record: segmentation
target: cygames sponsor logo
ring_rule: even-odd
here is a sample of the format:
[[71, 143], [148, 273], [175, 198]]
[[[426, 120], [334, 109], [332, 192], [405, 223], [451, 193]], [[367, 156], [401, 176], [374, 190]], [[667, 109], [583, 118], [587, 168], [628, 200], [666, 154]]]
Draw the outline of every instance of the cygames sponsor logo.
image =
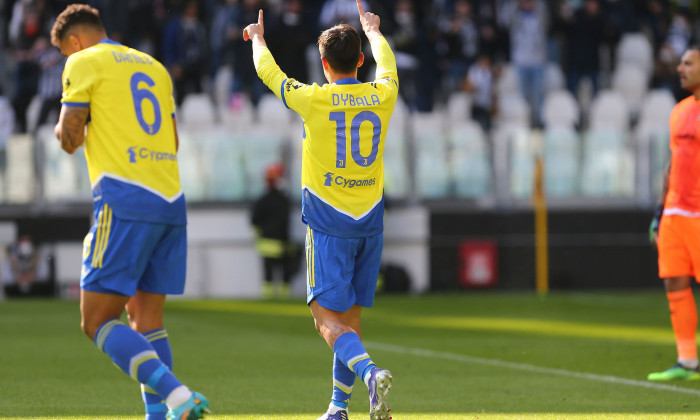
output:
[[129, 148], [128, 147], [127, 151], [129, 158], [129, 163], [137, 163], [139, 159], [142, 160], [148, 160], [153, 162], [168, 161], [177, 161], [177, 156], [173, 153], [153, 151], [145, 147], [133, 146]]
[[376, 178], [366, 179], [348, 179], [334, 173], [329, 172], [324, 175], [325, 179], [324, 186], [331, 186], [336, 185], [345, 188], [363, 187], [375, 185], [376, 181]]

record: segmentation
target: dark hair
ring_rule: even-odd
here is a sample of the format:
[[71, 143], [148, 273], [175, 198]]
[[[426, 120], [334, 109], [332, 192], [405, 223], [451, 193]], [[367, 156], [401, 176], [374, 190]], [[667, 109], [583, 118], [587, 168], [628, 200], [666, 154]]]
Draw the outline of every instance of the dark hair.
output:
[[326, 30], [319, 36], [318, 43], [321, 56], [327, 60], [331, 68], [336, 71], [342, 73], [351, 73], [356, 70], [360, 58], [361, 48], [361, 40], [360, 35], [355, 28], [347, 24], [340, 24]]
[[58, 48], [60, 43], [70, 30], [77, 26], [82, 25], [88, 26], [99, 31], [104, 31], [104, 27], [99, 15], [99, 10], [83, 4], [71, 4], [62, 12], [58, 15], [51, 31], [51, 43]]
[[686, 51], [692, 50], [697, 51], [700, 53], [700, 44], [690, 44], [686, 49]]

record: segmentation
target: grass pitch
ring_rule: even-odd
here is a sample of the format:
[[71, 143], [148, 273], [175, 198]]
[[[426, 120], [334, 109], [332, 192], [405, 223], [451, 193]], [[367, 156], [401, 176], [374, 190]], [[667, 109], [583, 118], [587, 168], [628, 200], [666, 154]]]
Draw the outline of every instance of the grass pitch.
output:
[[[664, 291], [621, 293], [553, 293], [544, 299], [531, 294], [507, 294], [492, 291], [420, 296], [379, 296], [374, 307], [363, 314], [363, 332], [368, 350], [378, 364], [391, 370], [395, 379], [390, 399], [394, 420], [521, 419], [687, 419], [700, 417], [700, 382], [651, 383], [645, 380], [647, 372], [668, 368], [675, 360], [675, 346]], [[210, 398], [213, 420], [314, 420], [324, 411], [330, 400], [332, 353], [314, 329], [312, 318], [303, 300], [285, 302], [172, 300], [166, 305], [166, 323], [174, 353], [176, 374], [185, 383]], [[80, 332], [78, 302], [37, 300], [0, 302], [0, 419], [74, 419], [135, 420], [143, 417], [138, 385], [112, 365]], [[368, 407], [365, 385], [356, 381], [350, 413], [352, 420], [366, 419]]]

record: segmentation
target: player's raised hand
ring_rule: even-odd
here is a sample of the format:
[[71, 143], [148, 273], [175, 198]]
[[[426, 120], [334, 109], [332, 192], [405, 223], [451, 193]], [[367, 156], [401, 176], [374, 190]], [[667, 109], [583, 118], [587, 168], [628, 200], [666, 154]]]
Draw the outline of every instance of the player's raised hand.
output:
[[[368, 35], [372, 32], [379, 32], [380, 17], [370, 12], [365, 12], [361, 0], [356, 0], [361, 24], [364, 32]], [[378, 34], [381, 35], [381, 33]]]
[[261, 37], [264, 35], [263, 12], [262, 8], [259, 11], [258, 19], [257, 23], [250, 24], [244, 29], [243, 33], [243, 37], [244, 41], [251, 40], [253, 39], [255, 35], [260, 35]]

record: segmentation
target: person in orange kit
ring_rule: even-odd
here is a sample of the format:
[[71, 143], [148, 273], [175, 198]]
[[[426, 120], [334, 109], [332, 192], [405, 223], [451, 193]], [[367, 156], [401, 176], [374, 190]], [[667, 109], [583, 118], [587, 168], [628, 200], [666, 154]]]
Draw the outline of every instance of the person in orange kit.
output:
[[674, 107], [670, 117], [670, 140], [671, 160], [665, 175], [663, 193], [650, 227], [650, 239], [657, 244], [659, 256], [659, 277], [663, 279], [669, 304], [671, 321], [675, 336], [678, 356], [677, 363], [666, 371], [649, 373], [648, 381], [700, 380], [696, 336], [698, 314], [691, 286], [691, 279], [700, 280], [700, 46], [689, 46], [677, 68], [679, 74], [681, 86], [692, 94]]

